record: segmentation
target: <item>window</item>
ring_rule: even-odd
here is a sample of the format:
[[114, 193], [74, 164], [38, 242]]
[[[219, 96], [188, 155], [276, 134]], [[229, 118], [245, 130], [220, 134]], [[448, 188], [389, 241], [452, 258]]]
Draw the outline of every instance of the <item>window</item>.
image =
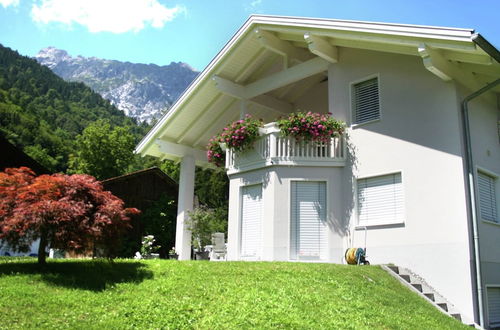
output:
[[353, 120], [353, 124], [361, 124], [380, 119], [380, 112], [379, 89], [378, 78], [376, 77], [352, 85], [352, 98]]
[[488, 306], [488, 310], [489, 326], [492, 328], [500, 327], [500, 287], [487, 287]]
[[479, 205], [481, 217], [482, 219], [487, 221], [498, 222], [498, 218], [495, 187], [497, 178], [482, 172], [478, 172], [478, 187]]
[[261, 258], [262, 244], [262, 184], [246, 186], [241, 188], [241, 243], [240, 256], [244, 258], [253, 258], [257, 259]]
[[393, 174], [367, 178], [357, 180], [357, 190], [358, 216], [359, 224], [367, 226], [374, 225], [380, 225], [404, 223], [403, 208], [403, 191], [402, 186], [401, 173]]
[[321, 260], [326, 259], [327, 245], [326, 205], [326, 182], [295, 181], [291, 183], [291, 243], [290, 258], [297, 260]]

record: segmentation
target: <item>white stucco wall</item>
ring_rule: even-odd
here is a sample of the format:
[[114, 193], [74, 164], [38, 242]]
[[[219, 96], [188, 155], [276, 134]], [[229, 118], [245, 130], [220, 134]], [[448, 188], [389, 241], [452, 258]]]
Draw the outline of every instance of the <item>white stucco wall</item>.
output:
[[[402, 174], [405, 219], [403, 225], [370, 228], [368, 232], [367, 251], [368, 259], [373, 263], [392, 263], [409, 268], [423, 277], [436, 289], [471, 318], [473, 313], [467, 219], [461, 145], [459, 111], [455, 84], [444, 82], [425, 69], [420, 59], [412, 56], [381, 54], [375, 52], [346, 49], [342, 49], [339, 63], [332, 65], [329, 72], [330, 100], [330, 111], [337, 117], [350, 121], [350, 83], [378, 74], [380, 88], [381, 120], [349, 129], [350, 144], [354, 146], [352, 153], [356, 164], [352, 171], [355, 179], [398, 172]], [[354, 235], [354, 246], [364, 245], [362, 233]], [[349, 220], [352, 226], [358, 224], [355, 207]], [[354, 194], [353, 190], [346, 188], [345, 195]]]
[[241, 202], [239, 197], [240, 191], [243, 186], [261, 183], [263, 187], [262, 197], [263, 203], [263, 248], [261, 260], [269, 260], [286, 261], [290, 260], [290, 225], [291, 185], [292, 181], [301, 181], [305, 180], [327, 182], [327, 220], [329, 229], [328, 236], [328, 246], [327, 259], [322, 261], [341, 263], [343, 258], [344, 246], [343, 241], [348, 229], [342, 214], [338, 213], [343, 203], [342, 188], [341, 184], [344, 170], [340, 168], [283, 167], [274, 167], [243, 173], [230, 176], [230, 191], [228, 241], [228, 260], [239, 260], [241, 220], [240, 216]]
[[[470, 102], [469, 107], [469, 113], [471, 133], [471, 143], [473, 154], [473, 160], [475, 171], [480, 170], [497, 177], [496, 185], [497, 201], [497, 212], [500, 212], [500, 139], [497, 124], [497, 120], [499, 120], [499, 107], [496, 99], [481, 97]], [[500, 285], [500, 223], [494, 223], [482, 220], [480, 212], [478, 212], [478, 219], [480, 250], [481, 264], [481, 274], [483, 286], [483, 302], [486, 311], [488, 309], [486, 293], [486, 286]], [[461, 91], [462, 98], [466, 96], [467, 92]], [[488, 316], [486, 312], [486, 323], [488, 323]]]

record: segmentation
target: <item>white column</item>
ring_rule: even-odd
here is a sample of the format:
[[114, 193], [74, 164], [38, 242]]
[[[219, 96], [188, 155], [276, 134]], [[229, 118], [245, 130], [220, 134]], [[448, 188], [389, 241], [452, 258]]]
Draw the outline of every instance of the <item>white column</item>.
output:
[[190, 260], [191, 256], [191, 232], [188, 228], [187, 219], [188, 221], [188, 212], [193, 210], [194, 191], [195, 171], [195, 162], [194, 157], [190, 155], [186, 155], [181, 159], [179, 186], [178, 195], [178, 200], [177, 221], [175, 246], [176, 250], [179, 255], [179, 260]]
[[332, 113], [334, 118], [340, 120], [344, 121], [349, 124], [350, 123], [348, 109], [344, 109], [346, 108], [339, 105], [338, 101], [337, 104], [334, 96], [338, 94], [339, 87], [336, 92], [335, 90], [336, 86], [335, 81], [336, 70], [338, 70], [338, 66], [335, 64], [331, 64], [328, 68], [328, 111]]
[[248, 113], [248, 101], [245, 99], [241, 99], [240, 106], [240, 119], [244, 119], [246, 114]]

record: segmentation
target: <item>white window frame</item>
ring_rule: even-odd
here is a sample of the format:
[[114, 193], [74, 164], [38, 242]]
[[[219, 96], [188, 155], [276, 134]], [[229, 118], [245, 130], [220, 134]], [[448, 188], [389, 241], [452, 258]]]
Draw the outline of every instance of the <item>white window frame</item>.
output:
[[[406, 200], [405, 195], [404, 174], [402, 170], [382, 173], [371, 174], [366, 176], [361, 176], [356, 178], [354, 186], [355, 213], [356, 217], [357, 227], [365, 227], [392, 226], [397, 226], [404, 225], [407, 218], [406, 213]], [[368, 179], [391, 175], [395, 175], [400, 173], [401, 179], [401, 184], [402, 190], [401, 192], [403, 201], [402, 202], [402, 221], [361, 221], [359, 211], [359, 197], [358, 180]]]
[[[354, 81], [350, 82], [350, 97], [351, 127], [353, 129], [372, 123], [381, 121], [382, 119], [381, 84], [380, 73], [376, 73], [371, 75], [370, 75]], [[360, 123], [356, 123], [355, 119], [356, 115], [355, 109], [354, 100], [355, 85], [369, 80], [377, 78], [378, 95], [379, 111], [379, 118]]]
[[[500, 288], [500, 284], [486, 284], [485, 287], [486, 291], [485, 289], [486, 298], [485, 300], [486, 306], [486, 311], [488, 318], [488, 323], [491, 323], [489, 312], [489, 301], [488, 292], [488, 288]], [[489, 324], [488, 325], [489, 327]]]
[[[329, 223], [330, 207], [329, 198], [330, 185], [329, 180], [325, 180], [324, 178], [290, 178], [288, 181], [288, 221], [288, 231], [287, 235], [288, 245], [288, 260], [292, 262], [324, 262], [330, 259], [330, 255], [329, 251], [330, 247], [330, 228], [328, 224]], [[326, 259], [309, 260], [305, 259], [292, 259], [291, 247], [292, 243], [291, 235], [292, 231], [292, 182], [324, 182], [326, 185], [326, 199], [325, 197], [326, 218], [325, 220], [327, 224], [326, 233], [326, 242], [327, 248], [326, 255]]]
[[[476, 178], [475, 182], [476, 200], [476, 208], [482, 222], [493, 225], [500, 226], [500, 176], [493, 172], [482, 167], [476, 166], [476, 172], [475, 170]], [[490, 221], [492, 220], [483, 219], [481, 212], [480, 200], [479, 189], [479, 173], [493, 178], [495, 183], [495, 191], [496, 197], [495, 195], [496, 204], [497, 218], [496, 222]]]

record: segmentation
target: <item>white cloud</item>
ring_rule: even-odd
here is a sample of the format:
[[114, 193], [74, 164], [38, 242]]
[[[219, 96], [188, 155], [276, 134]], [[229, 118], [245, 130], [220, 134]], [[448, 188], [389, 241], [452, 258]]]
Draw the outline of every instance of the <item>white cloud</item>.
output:
[[244, 6], [245, 11], [255, 13], [262, 11], [260, 8], [262, 4], [263, 0], [253, 0], [249, 3], [246, 3]]
[[5, 8], [9, 6], [13, 6], [15, 7], [19, 5], [19, 0], [0, 0], [0, 5], [1, 5]]
[[262, 0], [255, 0], [251, 2], [250, 5], [250, 6], [255, 8], [256, 7], [262, 3]]
[[132, 31], [137, 32], [145, 28], [146, 25], [150, 25], [155, 28], [161, 28], [168, 22], [172, 20], [179, 14], [186, 10], [181, 6], [176, 6], [172, 8], [168, 8], [157, 1], [159, 0], [41, 0], [33, 5], [31, 13], [33, 20], [38, 23], [47, 24], [53, 22], [57, 22], [70, 26], [74, 23], [84, 26], [92, 33], [103, 32], [122, 33]]

